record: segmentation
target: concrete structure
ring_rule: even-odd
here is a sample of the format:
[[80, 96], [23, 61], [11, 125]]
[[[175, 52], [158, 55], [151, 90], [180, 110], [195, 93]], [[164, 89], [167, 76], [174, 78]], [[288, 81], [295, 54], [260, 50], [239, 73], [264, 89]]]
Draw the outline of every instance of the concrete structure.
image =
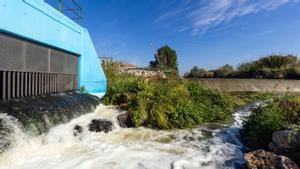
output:
[[212, 89], [223, 91], [232, 92], [289, 92], [300, 92], [300, 80], [291, 80], [269, 79], [229, 79], [223, 78], [225, 79], [209, 78], [202, 78], [198, 79], [192, 79], [198, 81], [206, 87]]
[[[106, 89], [106, 78], [101, 66], [96, 52], [89, 34], [88, 30], [73, 21], [42, 0], [0, 0], [0, 33], [20, 38], [32, 43], [44, 46], [49, 47], [49, 50], [55, 50], [78, 57], [78, 71], [78, 81], [77, 88], [84, 87], [88, 93], [105, 93]], [[21, 73], [24, 70], [14, 70]], [[0, 57], [5, 57], [0, 54]], [[40, 76], [38, 73], [37, 78]]]

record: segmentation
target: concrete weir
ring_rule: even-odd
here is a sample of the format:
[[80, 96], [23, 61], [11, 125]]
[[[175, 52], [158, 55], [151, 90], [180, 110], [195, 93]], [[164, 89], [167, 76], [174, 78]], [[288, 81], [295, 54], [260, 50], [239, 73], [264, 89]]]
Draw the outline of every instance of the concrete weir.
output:
[[59, 11], [48, 4], [43, 0], [1, 0], [0, 3], [0, 92], [0, 100], [6, 100], [12, 98], [17, 98], [27, 96], [33, 96], [59, 92], [72, 91], [84, 88], [86, 92], [91, 93], [103, 94], [106, 90], [106, 78], [101, 66], [90, 36], [88, 30], [67, 17]]
[[22, 98], [16, 99], [12, 99], [4, 101], [0, 101], [0, 153], [4, 151], [9, 148], [14, 141], [14, 136], [15, 138], [17, 133], [16, 128], [17, 128], [29, 136], [35, 136], [46, 133], [53, 127], [65, 123], [70, 122], [71, 120], [84, 114], [93, 112], [100, 103], [100, 99], [97, 97], [89, 94], [77, 92], [68, 92], [64, 93], [54, 94], [49, 95], [29, 97]]
[[202, 84], [208, 88], [214, 89], [222, 91], [233, 92], [300, 92], [300, 80], [290, 80], [268, 79], [217, 79], [212, 79], [205, 78], [201, 79], [192, 79], [198, 81]]

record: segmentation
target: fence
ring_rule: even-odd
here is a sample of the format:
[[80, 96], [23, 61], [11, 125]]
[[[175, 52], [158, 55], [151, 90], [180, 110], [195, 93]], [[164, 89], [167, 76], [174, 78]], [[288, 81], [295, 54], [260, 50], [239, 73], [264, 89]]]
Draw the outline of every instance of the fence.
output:
[[65, 15], [79, 24], [82, 25], [83, 15], [83, 10], [80, 4], [75, 0], [46, 0], [46, 2], [55, 7], [57, 7], [57, 10], [61, 12]]
[[77, 81], [78, 67], [78, 57], [74, 54], [73, 54], [49, 47], [29, 41], [4, 34], [0, 34], [0, 99], [6, 99], [29, 96], [74, 90], [78, 89]]

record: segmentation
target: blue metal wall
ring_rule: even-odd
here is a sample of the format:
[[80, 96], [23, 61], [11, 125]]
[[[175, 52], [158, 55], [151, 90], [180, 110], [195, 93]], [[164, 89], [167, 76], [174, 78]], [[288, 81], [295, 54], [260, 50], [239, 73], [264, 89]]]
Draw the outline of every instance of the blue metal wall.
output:
[[79, 56], [79, 86], [84, 86], [87, 92], [94, 93], [104, 93], [106, 90], [106, 78], [101, 66], [96, 52], [89, 34], [88, 30], [82, 27], [46, 3], [42, 0], [0, 0], [0, 32], [12, 34], [24, 38], [42, 43], [46, 45], [62, 49], [70, 52], [75, 53]]

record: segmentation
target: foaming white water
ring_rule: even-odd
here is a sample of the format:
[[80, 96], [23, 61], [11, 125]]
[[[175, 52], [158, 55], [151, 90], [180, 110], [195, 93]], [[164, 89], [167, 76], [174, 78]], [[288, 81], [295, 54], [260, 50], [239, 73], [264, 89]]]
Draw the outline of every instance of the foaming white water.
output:
[[[100, 105], [95, 112], [80, 117], [67, 124], [61, 125], [51, 129], [49, 133], [35, 138], [19, 140], [17, 144], [10, 150], [0, 155], [0, 169], [103, 169], [156, 169], [172, 168], [176, 169], [211, 168], [234, 168], [234, 163], [243, 163], [243, 147], [237, 138], [238, 134], [238, 130], [241, 126], [242, 120], [250, 114], [251, 106], [234, 113], [234, 123], [227, 128], [213, 129], [202, 127], [193, 129], [181, 130], [163, 131], [141, 128], [130, 128], [128, 129], [120, 128], [116, 119], [120, 113], [116, 108]], [[102, 132], [98, 133], [90, 132], [87, 127], [91, 120], [100, 118], [109, 120], [114, 123], [114, 130], [106, 134]], [[73, 137], [73, 129], [76, 124], [85, 127], [81, 136]]]

